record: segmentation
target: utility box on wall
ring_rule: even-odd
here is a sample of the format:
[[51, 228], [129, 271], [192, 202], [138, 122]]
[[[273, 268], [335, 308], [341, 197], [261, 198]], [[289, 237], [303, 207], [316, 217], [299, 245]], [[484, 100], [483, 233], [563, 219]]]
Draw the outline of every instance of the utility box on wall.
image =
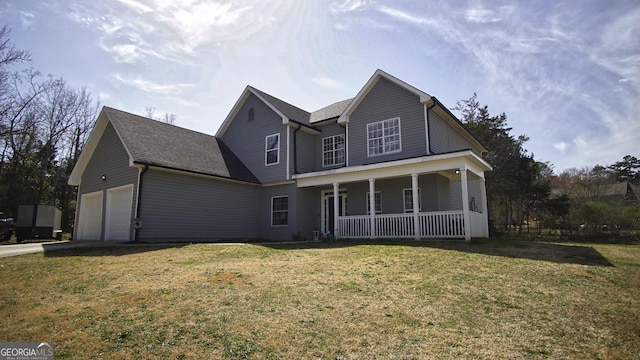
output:
[[20, 241], [27, 239], [34, 239], [43, 238], [47, 239], [54, 238], [58, 239], [61, 238], [61, 211], [54, 206], [44, 205], [19, 205], [18, 214], [16, 221], [16, 238]]

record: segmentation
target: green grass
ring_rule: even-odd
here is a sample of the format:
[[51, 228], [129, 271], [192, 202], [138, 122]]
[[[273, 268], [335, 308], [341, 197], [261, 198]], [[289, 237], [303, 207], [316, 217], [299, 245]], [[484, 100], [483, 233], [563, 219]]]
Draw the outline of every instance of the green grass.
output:
[[115, 358], [150, 359], [298, 359], [305, 358], [336, 359], [512, 358], [533, 359], [551, 358], [640, 359], [640, 245], [567, 244], [502, 240], [486, 240], [474, 242], [409, 242], [308, 244], [300, 245], [220, 245], [200, 244], [175, 247], [134, 246], [98, 249], [86, 248], [0, 259], [0, 341], [55, 341], [55, 359]]

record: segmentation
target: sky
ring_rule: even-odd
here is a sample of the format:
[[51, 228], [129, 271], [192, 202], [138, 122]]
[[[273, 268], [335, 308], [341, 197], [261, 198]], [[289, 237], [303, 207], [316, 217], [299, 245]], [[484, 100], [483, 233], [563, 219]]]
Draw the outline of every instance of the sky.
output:
[[556, 174], [566, 169], [612, 164], [627, 155], [640, 156], [640, 0], [505, 1], [386, 1], [364, 0], [307, 1], [121, 0], [73, 1], [4, 0], [0, 5], [0, 26], [9, 25], [13, 44], [30, 52], [34, 69], [63, 78], [74, 88], [86, 87], [103, 105], [142, 115], [152, 106], [156, 116], [175, 113], [178, 126], [214, 135], [248, 84], [309, 112], [355, 96], [378, 68], [436, 97], [449, 108], [477, 93], [479, 104], [487, 105], [491, 115], [506, 113], [512, 136], [528, 135], [525, 147], [539, 161], [549, 162]]

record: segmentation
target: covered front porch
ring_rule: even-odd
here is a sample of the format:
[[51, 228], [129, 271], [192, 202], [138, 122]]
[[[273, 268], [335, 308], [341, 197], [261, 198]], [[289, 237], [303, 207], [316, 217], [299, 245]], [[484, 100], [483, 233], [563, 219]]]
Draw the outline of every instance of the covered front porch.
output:
[[488, 225], [484, 171], [492, 168], [471, 150], [453, 153], [433, 155], [416, 158], [294, 175], [299, 188], [319, 188], [321, 192], [321, 219], [320, 232], [338, 238], [352, 239], [375, 238], [435, 239], [466, 239], [488, 236]]

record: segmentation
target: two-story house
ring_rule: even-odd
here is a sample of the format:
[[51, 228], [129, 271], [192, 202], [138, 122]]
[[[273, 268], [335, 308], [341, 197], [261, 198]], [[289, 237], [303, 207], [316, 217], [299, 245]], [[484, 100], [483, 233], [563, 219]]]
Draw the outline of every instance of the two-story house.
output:
[[470, 238], [488, 236], [484, 172], [492, 169], [480, 156], [486, 150], [452, 113], [434, 97], [378, 69], [355, 97], [310, 113], [249, 86], [243, 92], [214, 137], [106, 107], [102, 111], [69, 180], [69, 184], [79, 186], [74, 239], [155, 241], [235, 239], [262, 239], [281, 240], [318, 237], [355, 238]]

